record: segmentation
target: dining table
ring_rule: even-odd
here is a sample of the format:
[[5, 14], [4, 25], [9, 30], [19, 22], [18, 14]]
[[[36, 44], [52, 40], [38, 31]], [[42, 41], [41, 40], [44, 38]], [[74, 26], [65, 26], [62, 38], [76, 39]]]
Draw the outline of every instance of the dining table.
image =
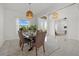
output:
[[30, 51], [33, 49], [33, 43], [35, 43], [35, 41], [36, 33], [32, 32], [25, 32], [25, 38], [29, 38], [27, 39], [31, 40], [31, 47], [27, 50]]
[[30, 32], [25, 32], [24, 35], [25, 38], [27, 38], [33, 42], [35, 42], [36, 32], [32, 32], [28, 31]]

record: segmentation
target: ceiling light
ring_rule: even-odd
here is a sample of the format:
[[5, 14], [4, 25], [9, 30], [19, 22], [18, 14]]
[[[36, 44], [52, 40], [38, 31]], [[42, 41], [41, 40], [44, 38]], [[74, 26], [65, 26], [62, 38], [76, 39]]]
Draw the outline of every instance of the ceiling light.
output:
[[[33, 13], [30, 7], [29, 8], [30, 9], [26, 12], [26, 16], [28, 19], [32, 19], [33, 17]], [[29, 3], [29, 6], [32, 4], [30, 3]]]
[[58, 19], [59, 15], [59, 13], [57, 12], [53, 12], [52, 16], [53, 14], [53, 19]]

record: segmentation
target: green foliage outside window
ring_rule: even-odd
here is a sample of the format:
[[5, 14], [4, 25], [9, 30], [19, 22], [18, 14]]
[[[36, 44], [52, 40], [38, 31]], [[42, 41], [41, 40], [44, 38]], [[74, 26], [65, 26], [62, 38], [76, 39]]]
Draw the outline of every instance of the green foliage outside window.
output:
[[27, 26], [21, 26], [20, 24], [20, 28], [24, 29], [22, 30], [27, 30], [35, 32], [37, 29], [37, 25], [33, 24], [31, 24]]

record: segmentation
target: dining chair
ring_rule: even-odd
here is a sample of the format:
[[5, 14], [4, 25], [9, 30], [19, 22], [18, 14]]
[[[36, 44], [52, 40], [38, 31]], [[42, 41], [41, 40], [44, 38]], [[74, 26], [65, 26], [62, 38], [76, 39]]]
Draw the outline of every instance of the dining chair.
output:
[[24, 45], [26, 43], [30, 45], [31, 48], [31, 41], [27, 39], [23, 38], [25, 37], [23, 36], [21, 31], [18, 31], [19, 37], [20, 41], [19, 39], [19, 44], [22, 51], [23, 51]]
[[44, 44], [46, 32], [41, 31], [37, 31], [37, 33], [34, 46], [36, 50], [36, 57], [38, 55], [37, 50], [38, 49], [42, 46], [43, 47], [43, 51], [45, 54], [45, 48]]

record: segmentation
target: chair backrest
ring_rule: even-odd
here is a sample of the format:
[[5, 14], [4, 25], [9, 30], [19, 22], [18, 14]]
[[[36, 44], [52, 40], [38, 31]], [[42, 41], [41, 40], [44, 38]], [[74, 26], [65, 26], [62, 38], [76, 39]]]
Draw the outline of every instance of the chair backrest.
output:
[[38, 48], [42, 46], [44, 44], [46, 32], [38, 31], [37, 32], [36, 39], [35, 46]]
[[19, 39], [22, 41], [20, 42], [24, 42], [24, 38], [21, 31], [18, 31]]

